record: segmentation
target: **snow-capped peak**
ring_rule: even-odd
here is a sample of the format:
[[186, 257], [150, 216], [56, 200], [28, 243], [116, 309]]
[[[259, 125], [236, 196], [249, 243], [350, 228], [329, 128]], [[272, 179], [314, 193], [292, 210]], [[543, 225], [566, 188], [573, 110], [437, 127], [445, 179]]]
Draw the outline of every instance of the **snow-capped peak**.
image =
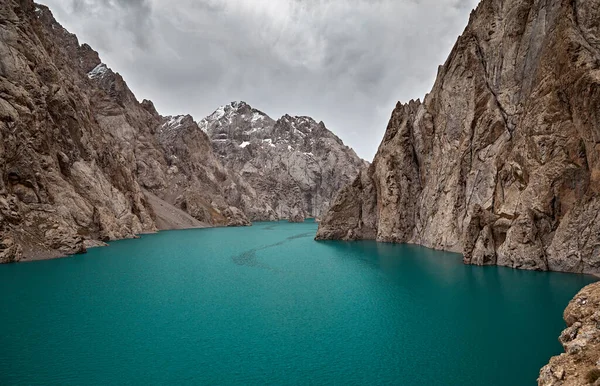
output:
[[225, 105], [218, 107], [208, 118], [207, 116], [207, 120], [217, 120], [224, 116], [225, 114]]
[[243, 102], [232, 102], [226, 105], [219, 106], [213, 113], [199, 121], [198, 124], [202, 130], [206, 132], [208, 130], [208, 126], [213, 122], [221, 120], [223, 117], [227, 117], [229, 121], [231, 121], [231, 117], [241, 106], [246, 104]]
[[241, 101], [234, 101], [230, 103], [230, 106], [236, 110], [242, 108], [240, 107], [248, 106], [245, 102]]
[[228, 104], [220, 106], [211, 114], [198, 122], [199, 127], [205, 132], [210, 135], [213, 131], [218, 132], [219, 128], [231, 125], [235, 122], [237, 127], [248, 127], [244, 132], [248, 135], [257, 132], [270, 125], [272, 126], [272, 120], [265, 114], [258, 110], [253, 108], [245, 102], [241, 101], [235, 101]]

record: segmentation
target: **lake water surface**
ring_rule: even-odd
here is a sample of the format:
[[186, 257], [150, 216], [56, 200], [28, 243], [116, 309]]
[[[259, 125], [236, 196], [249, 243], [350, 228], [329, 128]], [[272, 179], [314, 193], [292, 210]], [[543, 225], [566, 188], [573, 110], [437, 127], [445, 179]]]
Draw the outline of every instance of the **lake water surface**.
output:
[[564, 325], [561, 312], [578, 290], [595, 279], [589, 276], [521, 271], [504, 268], [463, 266], [460, 255], [429, 250], [414, 246], [380, 244], [373, 242], [315, 242], [316, 223], [291, 224], [281, 223], [258, 223], [250, 228], [226, 228], [161, 232], [134, 240], [119, 241], [77, 257], [0, 266], [0, 385], [203, 384], [207, 385], [318, 384], [358, 385], [367, 384], [430, 385], [535, 385], [540, 367], [563, 350], [557, 340]]

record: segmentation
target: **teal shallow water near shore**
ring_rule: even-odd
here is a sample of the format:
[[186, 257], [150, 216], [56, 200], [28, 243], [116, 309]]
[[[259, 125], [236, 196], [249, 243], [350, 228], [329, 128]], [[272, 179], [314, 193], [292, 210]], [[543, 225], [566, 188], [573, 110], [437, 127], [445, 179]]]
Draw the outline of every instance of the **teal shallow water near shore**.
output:
[[90, 250], [88, 254], [69, 258], [0, 266], [0, 385], [203, 384], [207, 385], [318, 384], [360, 385], [365, 384], [434, 385], [534, 385], [540, 367], [562, 350], [557, 338], [564, 325], [561, 312], [578, 290], [595, 279], [589, 276], [519, 271], [505, 268], [463, 266], [459, 255], [412, 246], [357, 242], [315, 242], [316, 223], [291, 224], [283, 223], [258, 223], [252, 227], [170, 231], [112, 243], [110, 247]]

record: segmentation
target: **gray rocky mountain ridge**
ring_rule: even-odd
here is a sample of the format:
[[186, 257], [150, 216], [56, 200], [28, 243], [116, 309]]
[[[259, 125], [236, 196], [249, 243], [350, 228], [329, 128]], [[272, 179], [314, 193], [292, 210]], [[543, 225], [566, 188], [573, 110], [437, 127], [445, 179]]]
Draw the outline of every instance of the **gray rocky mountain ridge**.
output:
[[[30, 0], [8, 0], [0, 4], [0, 263], [12, 262], [27, 258], [45, 258], [85, 252], [86, 248], [111, 240], [134, 237], [138, 234], [157, 230], [190, 227], [250, 225], [249, 219], [303, 218], [312, 211], [304, 206], [300, 195], [287, 194], [291, 199], [279, 204], [277, 195], [266, 202], [262, 191], [247, 181], [237, 170], [227, 167], [213, 150], [213, 143], [191, 116], [162, 117], [150, 101], [138, 101], [121, 76], [102, 63], [97, 53], [87, 44], [80, 45], [76, 37], [57, 23], [49, 9]], [[288, 184], [281, 184], [281, 190], [302, 191]], [[321, 192], [318, 187], [311, 185], [310, 189]], [[273, 163], [272, 169], [282, 169]]]
[[253, 187], [260, 201], [268, 206], [266, 211], [258, 212], [248, 208], [247, 212], [252, 220], [262, 220], [282, 218], [320, 217], [326, 210], [340, 188], [355, 178], [360, 168], [364, 167], [368, 164], [361, 159], [321, 122], [317, 122], [310, 117], [285, 115], [278, 120], [274, 120], [261, 111], [253, 108], [244, 102], [233, 102], [227, 105], [219, 107], [215, 112], [198, 123], [201, 129], [206, 132], [211, 140], [214, 152], [230, 170], [239, 171], [239, 175]]

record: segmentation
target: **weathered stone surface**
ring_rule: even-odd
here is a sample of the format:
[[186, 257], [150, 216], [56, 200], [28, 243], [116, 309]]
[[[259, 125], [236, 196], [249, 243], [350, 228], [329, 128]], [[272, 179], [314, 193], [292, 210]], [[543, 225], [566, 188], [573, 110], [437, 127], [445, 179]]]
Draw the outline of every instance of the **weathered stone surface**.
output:
[[143, 186], [167, 202], [177, 206], [201, 222], [216, 226], [245, 226], [251, 224], [245, 213], [238, 208], [241, 196], [246, 192], [246, 186], [236, 175], [222, 165], [213, 152], [208, 136], [200, 129], [190, 115], [163, 118], [162, 123], [157, 129], [155, 136], [159, 142], [166, 165], [157, 167], [157, 161], [162, 158], [152, 153], [141, 159], [138, 170], [144, 170]]
[[563, 331], [559, 339], [565, 350], [563, 354], [553, 357], [548, 364], [541, 369], [538, 384], [542, 386], [567, 386], [596, 385], [600, 384], [600, 283], [594, 283], [581, 290], [569, 304], [563, 314], [568, 327]]
[[56, 22], [47, 8], [29, 1], [6, 1], [0, 4], [0, 117], [0, 171], [1, 175], [0, 204], [3, 209], [0, 224], [0, 237], [3, 247], [2, 262], [16, 261], [33, 256], [51, 256], [85, 252], [85, 239], [108, 239], [132, 237], [138, 232], [155, 230], [151, 213], [136, 182], [133, 149], [120, 141], [119, 131], [101, 124], [100, 119], [109, 114], [103, 105], [95, 106], [103, 92], [86, 73], [99, 64], [98, 55], [87, 45], [80, 46], [75, 36], [67, 32]]
[[[250, 145], [244, 149], [234, 142], [243, 137], [234, 136], [230, 148], [217, 147], [191, 116], [161, 117], [150, 100], [138, 101], [121, 76], [102, 63], [97, 52], [57, 24], [48, 8], [28, 0], [9, 0], [0, 4], [0, 262], [12, 262], [25, 258], [52, 257], [85, 252], [87, 246], [97, 246], [108, 240], [135, 237], [140, 233], [189, 227], [251, 225], [249, 219], [264, 220], [315, 215], [324, 212], [337, 189], [355, 176], [363, 162], [322, 124], [305, 117], [285, 117], [276, 122], [267, 117], [247, 118], [236, 113], [250, 109], [246, 104], [235, 104], [235, 114], [223, 115], [270, 133], [274, 141], [269, 143], [260, 136], [245, 137]], [[225, 123], [210, 117], [201, 121], [203, 128]], [[282, 141], [298, 147], [290, 152]], [[216, 157], [213, 146], [220, 152]]]
[[234, 204], [246, 212], [252, 221], [299, 218], [312, 217], [318, 218], [325, 213], [339, 190], [357, 176], [360, 168], [368, 164], [362, 160], [336, 136], [326, 128], [322, 122], [318, 123], [309, 117], [294, 117], [286, 115], [276, 121], [260, 111], [243, 102], [233, 102], [219, 108], [212, 114], [199, 122], [200, 127], [209, 135], [215, 152], [220, 159], [231, 171], [248, 184], [242, 186], [241, 196]]
[[344, 189], [320, 224], [317, 239], [345, 238], [350, 239], [373, 238], [387, 242], [406, 242], [464, 253], [465, 263], [485, 265], [495, 264], [524, 269], [600, 273], [600, 85], [600, 1], [536, 0], [482, 0], [444, 65], [440, 67], [434, 87], [424, 100], [397, 105], [373, 163], [355, 182]]
[[297, 223], [301, 223], [305, 221], [306, 217], [306, 215], [303, 210], [297, 207], [292, 210], [292, 211], [289, 216], [289, 222]]
[[377, 212], [376, 207], [377, 203], [376, 198], [375, 187], [371, 176], [373, 172], [374, 165], [371, 165], [368, 169], [363, 169], [353, 183], [343, 188], [339, 193], [333, 204], [320, 224], [317, 238], [326, 239], [341, 239], [346, 240], [369, 239], [375, 239], [377, 234]]
[[[24, 258], [51, 257], [84, 252], [87, 246], [101, 245], [100, 241], [135, 237], [138, 233], [157, 231], [155, 208], [189, 201], [199, 223], [178, 213], [171, 216], [162, 211], [159, 223], [161, 228], [175, 228], [184, 226], [249, 225], [246, 215], [233, 204], [238, 187], [214, 155], [208, 138], [189, 116], [177, 129], [170, 126], [172, 119], [159, 116], [150, 100], [139, 103], [121, 76], [108, 68], [88, 45], [79, 45], [76, 37], [65, 30], [56, 22], [48, 8], [28, 0], [0, 2], [0, 262], [13, 262]], [[149, 203], [143, 188], [155, 195]]]

